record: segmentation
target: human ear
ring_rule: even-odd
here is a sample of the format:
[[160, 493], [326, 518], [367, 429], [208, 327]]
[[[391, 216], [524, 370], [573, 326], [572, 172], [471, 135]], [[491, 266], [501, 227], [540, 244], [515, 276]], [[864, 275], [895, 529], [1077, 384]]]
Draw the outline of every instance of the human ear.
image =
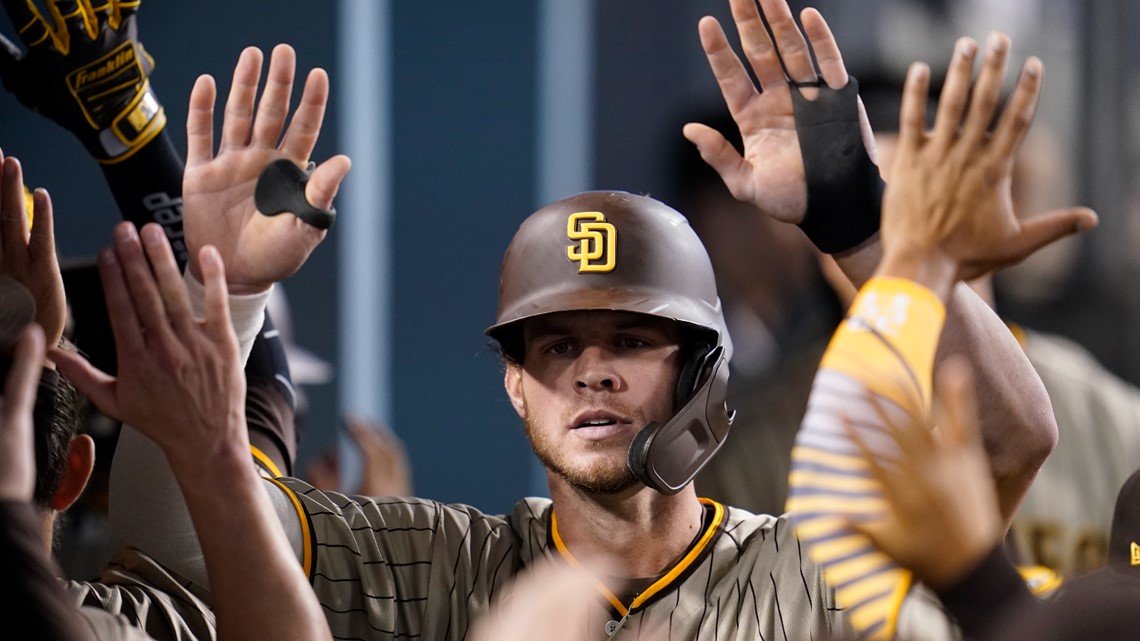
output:
[[514, 408], [519, 417], [525, 419], [526, 414], [525, 407], [525, 401], [522, 386], [522, 367], [516, 364], [508, 364], [505, 369], [504, 376], [504, 386]]
[[64, 511], [73, 504], [82, 493], [91, 476], [95, 460], [95, 446], [91, 437], [85, 434], [81, 434], [72, 438], [68, 446], [68, 451], [65, 465], [60, 482], [52, 498], [52, 508], [57, 511]]

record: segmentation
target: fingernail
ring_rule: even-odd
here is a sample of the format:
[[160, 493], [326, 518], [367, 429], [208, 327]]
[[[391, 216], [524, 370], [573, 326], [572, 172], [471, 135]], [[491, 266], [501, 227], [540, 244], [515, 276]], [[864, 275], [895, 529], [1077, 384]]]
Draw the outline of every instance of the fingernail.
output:
[[959, 40], [957, 48], [960, 55], [968, 57], [973, 55], [976, 51], [976, 44], [971, 38], [963, 38]]
[[99, 252], [99, 258], [102, 263], [109, 266], [116, 264], [117, 260], [113, 249], [109, 248], [105, 248]]
[[137, 231], [133, 224], [128, 223], [117, 225], [114, 229], [114, 239], [120, 243], [137, 240], [138, 236]]
[[154, 246], [162, 243], [164, 236], [163, 232], [158, 228], [148, 225], [142, 229], [142, 236], [147, 245]]
[[1005, 50], [1007, 45], [1007, 41], [999, 32], [991, 32], [987, 39], [987, 47], [994, 52], [1001, 52]]
[[204, 248], [203, 257], [204, 263], [212, 267], [217, 267], [220, 263], [220, 255], [217, 249], [213, 246], [207, 246]]

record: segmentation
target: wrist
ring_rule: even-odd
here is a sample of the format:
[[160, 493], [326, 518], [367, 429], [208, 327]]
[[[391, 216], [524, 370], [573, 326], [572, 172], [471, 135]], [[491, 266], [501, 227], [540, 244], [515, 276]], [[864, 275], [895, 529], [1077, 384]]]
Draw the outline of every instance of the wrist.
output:
[[932, 291], [943, 303], [947, 303], [956, 281], [958, 266], [956, 262], [936, 251], [904, 250], [886, 250], [874, 275], [881, 277], [890, 277], [910, 280]]

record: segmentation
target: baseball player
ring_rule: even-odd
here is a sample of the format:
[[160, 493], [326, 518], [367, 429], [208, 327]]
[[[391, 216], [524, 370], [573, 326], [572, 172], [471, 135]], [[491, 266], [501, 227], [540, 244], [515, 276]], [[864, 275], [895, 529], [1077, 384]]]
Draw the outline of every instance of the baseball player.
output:
[[[813, 638], [850, 631], [832, 592], [783, 517], [754, 515], [698, 498], [689, 481], [725, 440], [731, 414], [724, 404], [730, 348], [707, 256], [682, 216], [655, 200], [618, 192], [590, 192], [552, 203], [525, 220], [506, 252], [502, 268], [498, 320], [487, 330], [503, 351], [505, 389], [548, 473], [552, 499], [523, 499], [508, 516], [487, 516], [470, 507], [412, 498], [353, 497], [319, 491], [297, 479], [273, 479], [271, 493], [297, 556], [323, 605], [334, 636], [344, 638], [463, 638], [474, 618], [509, 592], [509, 578], [539, 557], [551, 556], [592, 571], [605, 604], [580, 623], [589, 637], [637, 636], [644, 627], [660, 627], [672, 639], [707, 637]], [[766, 139], [787, 155], [797, 141], [791, 91], [784, 76], [772, 81], [775, 47], [757, 71], [767, 85], [763, 94], [739, 95], [740, 64], [724, 65], [724, 38], [714, 20], [701, 23], [702, 39], [741, 128], [755, 125], [771, 135], [753, 135], [747, 161], [736, 161], [731, 187], [788, 219], [827, 215], [828, 207], [807, 208], [803, 192], [820, 186], [778, 165], [750, 170], [777, 156], [757, 151]], [[1051, 428], [1046, 414], [1017, 415], [1026, 400], [1042, 397], [1015, 343], [1008, 354], [998, 342], [1007, 333], [966, 331], [998, 321], [964, 291], [947, 289], [942, 296], [963, 299], [945, 339], [973, 356], [991, 394], [984, 404], [993, 424], [1013, 431]], [[195, 582], [206, 579], [185, 540], [168, 536], [183, 524], [167, 499], [153, 496], [160, 458], [120, 449], [115, 465], [141, 482], [117, 488], [116, 500], [132, 506], [122, 534]], [[849, 264], [878, 262], [877, 211], [877, 194], [858, 192], [844, 213], [857, 217], [856, 224], [830, 230], [815, 217], [805, 228], [817, 243], [846, 254]], [[314, 238], [282, 235], [254, 268], [247, 260], [237, 281], [247, 293], [263, 291], [303, 263]], [[837, 48], [818, 12], [802, 15], [807, 32], [833, 92], [848, 86]], [[785, 4], [774, 0], [763, 4], [790, 73], [801, 73], [787, 39], [801, 37]], [[246, 217], [248, 194], [209, 208], [210, 215], [236, 221], [236, 237], [260, 219]], [[733, 2], [738, 29], [757, 39], [761, 20], [750, 2]], [[724, 170], [730, 157], [696, 128], [686, 128], [716, 168]], [[184, 192], [188, 225], [206, 202], [189, 179]], [[994, 465], [1017, 480], [1033, 474], [1000, 457]], [[1035, 239], [1041, 244], [1071, 229], [1071, 220], [1058, 222]], [[240, 312], [233, 319], [240, 329], [257, 320], [257, 313]], [[190, 128], [209, 115], [195, 97]], [[228, 244], [227, 264], [239, 263], [244, 246]], [[198, 157], [208, 140], [192, 137], [189, 156]]]

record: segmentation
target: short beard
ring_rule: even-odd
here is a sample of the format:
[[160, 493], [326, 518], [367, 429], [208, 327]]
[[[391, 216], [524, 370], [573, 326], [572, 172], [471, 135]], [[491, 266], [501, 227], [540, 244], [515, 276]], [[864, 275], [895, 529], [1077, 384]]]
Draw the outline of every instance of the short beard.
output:
[[524, 429], [531, 443], [533, 450], [546, 469], [557, 474], [573, 488], [586, 494], [605, 495], [613, 495], [625, 492], [640, 483], [626, 465], [622, 465], [620, 470], [590, 471], [574, 471], [556, 460], [555, 448], [543, 439], [537, 430], [532, 429], [529, 414], [524, 420]]

